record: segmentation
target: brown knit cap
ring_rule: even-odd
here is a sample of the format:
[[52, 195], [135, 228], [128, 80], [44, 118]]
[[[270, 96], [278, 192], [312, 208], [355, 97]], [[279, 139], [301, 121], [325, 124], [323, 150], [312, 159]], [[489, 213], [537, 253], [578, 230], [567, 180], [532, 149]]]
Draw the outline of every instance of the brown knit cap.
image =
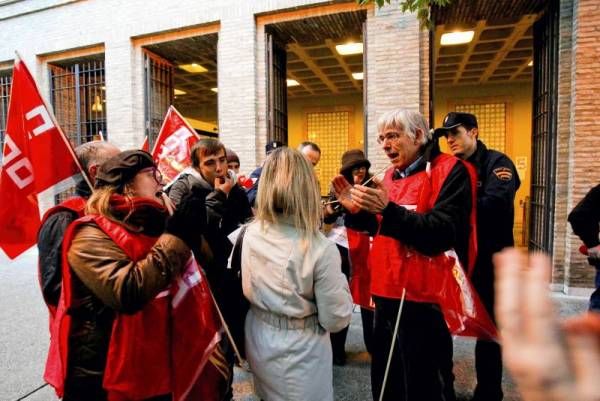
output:
[[366, 166], [368, 170], [372, 164], [366, 159], [363, 151], [359, 149], [353, 149], [345, 152], [342, 156], [341, 162], [342, 166], [340, 170], [340, 174], [345, 174], [343, 173], [350, 172], [354, 167]]

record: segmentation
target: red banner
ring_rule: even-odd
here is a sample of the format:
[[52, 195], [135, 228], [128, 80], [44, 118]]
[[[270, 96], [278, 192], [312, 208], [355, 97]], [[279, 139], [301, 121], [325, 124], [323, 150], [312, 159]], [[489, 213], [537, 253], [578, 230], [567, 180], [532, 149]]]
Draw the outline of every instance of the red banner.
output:
[[172, 181], [182, 170], [191, 165], [191, 147], [198, 141], [199, 137], [194, 130], [174, 107], [170, 106], [151, 153], [160, 170], [167, 181]]
[[53, 195], [75, 184], [77, 179], [81, 179], [81, 171], [72, 148], [45, 104], [31, 75], [24, 63], [17, 58], [14, 67], [10, 101], [7, 116], [7, 123], [0, 181], [0, 246], [9, 258], [13, 259], [34, 245], [37, 240], [37, 233], [40, 223], [40, 213], [37, 198], [52, 199]]

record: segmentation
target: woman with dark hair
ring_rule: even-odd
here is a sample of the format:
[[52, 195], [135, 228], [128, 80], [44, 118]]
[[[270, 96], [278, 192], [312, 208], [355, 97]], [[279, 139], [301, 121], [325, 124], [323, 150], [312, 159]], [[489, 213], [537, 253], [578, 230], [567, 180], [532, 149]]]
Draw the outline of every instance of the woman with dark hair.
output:
[[[361, 316], [363, 327], [363, 336], [367, 352], [371, 352], [372, 335], [374, 314], [372, 302], [370, 298], [370, 271], [367, 265], [367, 261], [369, 245], [369, 237], [374, 235], [377, 229], [376, 222], [369, 213], [362, 211], [356, 211], [350, 199], [338, 199], [332, 190], [324, 211], [324, 223], [329, 224], [336, 222], [345, 227], [348, 240], [348, 249], [337, 244], [342, 260], [342, 271], [346, 277], [350, 279], [350, 285], [355, 304], [361, 305]], [[340, 174], [347, 182], [353, 185], [361, 185], [371, 179], [371, 175], [369, 171], [371, 165], [361, 149], [347, 150], [342, 156]], [[334, 364], [344, 365], [346, 361], [345, 344], [348, 328], [331, 335]], [[367, 227], [366, 232], [363, 227]]]
[[206, 221], [204, 200], [192, 194], [181, 202], [178, 210], [174, 212], [162, 190], [162, 178], [150, 154], [139, 150], [129, 150], [118, 154], [100, 166], [96, 178], [96, 187], [86, 206], [86, 215], [72, 224], [67, 231], [63, 245], [63, 289], [55, 326], [52, 330], [51, 346], [45, 376], [65, 401], [148, 400], [171, 400], [172, 386], [170, 375], [170, 313], [173, 302], [167, 289], [182, 272], [190, 273], [190, 245], [198, 241]]

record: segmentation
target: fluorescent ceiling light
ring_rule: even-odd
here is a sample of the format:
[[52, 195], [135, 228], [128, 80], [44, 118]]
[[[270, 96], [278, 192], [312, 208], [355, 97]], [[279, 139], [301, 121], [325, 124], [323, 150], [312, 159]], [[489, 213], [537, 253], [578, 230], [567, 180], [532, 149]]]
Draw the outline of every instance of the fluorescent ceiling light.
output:
[[343, 44], [337, 45], [335, 47], [337, 52], [341, 55], [345, 55], [362, 54], [363, 52], [363, 44], [361, 43], [345, 43], [347, 44]]
[[449, 32], [442, 34], [441, 39], [441, 46], [451, 45], [455, 45], [468, 43], [472, 41], [474, 36], [474, 31], [459, 31], [455, 32]]
[[191, 73], [201, 73], [209, 71], [203, 66], [199, 64], [195, 63], [190, 63], [192, 64], [185, 64], [179, 65], [179, 68]]
[[533, 60], [531, 60], [531, 62], [530, 60], [528, 64], [526, 64], [530, 67], [533, 66]]
[[363, 72], [354, 72], [356, 73], [352, 73], [352, 77], [356, 80], [363, 80]]
[[299, 86], [300, 84], [297, 80], [291, 79], [287, 79], [287, 87]]
[[174, 90], [174, 95], [179, 96], [179, 95], [183, 95], [187, 94], [187, 92], [176, 88]]
[[211, 92], [212, 91], [216, 93], [218, 93], [218, 87], [213, 87], [215, 88], [211, 88]]

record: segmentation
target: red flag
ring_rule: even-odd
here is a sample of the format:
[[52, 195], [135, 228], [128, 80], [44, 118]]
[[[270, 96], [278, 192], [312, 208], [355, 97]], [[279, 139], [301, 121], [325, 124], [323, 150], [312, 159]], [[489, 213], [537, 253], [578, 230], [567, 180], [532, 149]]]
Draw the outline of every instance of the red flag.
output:
[[219, 401], [226, 390], [229, 375], [233, 373], [228, 371], [227, 363], [218, 346], [221, 338], [221, 324], [214, 305], [207, 280], [193, 257], [188, 262], [182, 276], [171, 286], [171, 331], [173, 338], [171, 345], [173, 397], [174, 401], [189, 401], [194, 400]]
[[43, 203], [42, 199], [49, 199], [52, 203], [54, 195], [76, 184], [77, 180], [82, 178], [81, 169], [70, 144], [58, 126], [53, 116], [45, 104], [31, 75], [24, 63], [17, 58], [13, 70], [13, 76], [4, 147], [0, 183], [0, 246], [12, 260], [35, 244], [40, 221], [40, 213], [38, 203]]
[[147, 134], [144, 139], [143, 143], [141, 147], [141, 150], [148, 152], [149, 152], [149, 148], [148, 137]]
[[170, 106], [151, 153], [154, 159], [163, 175], [168, 181], [172, 181], [180, 172], [191, 164], [191, 147], [197, 142], [199, 138], [195, 131], [174, 107]]

